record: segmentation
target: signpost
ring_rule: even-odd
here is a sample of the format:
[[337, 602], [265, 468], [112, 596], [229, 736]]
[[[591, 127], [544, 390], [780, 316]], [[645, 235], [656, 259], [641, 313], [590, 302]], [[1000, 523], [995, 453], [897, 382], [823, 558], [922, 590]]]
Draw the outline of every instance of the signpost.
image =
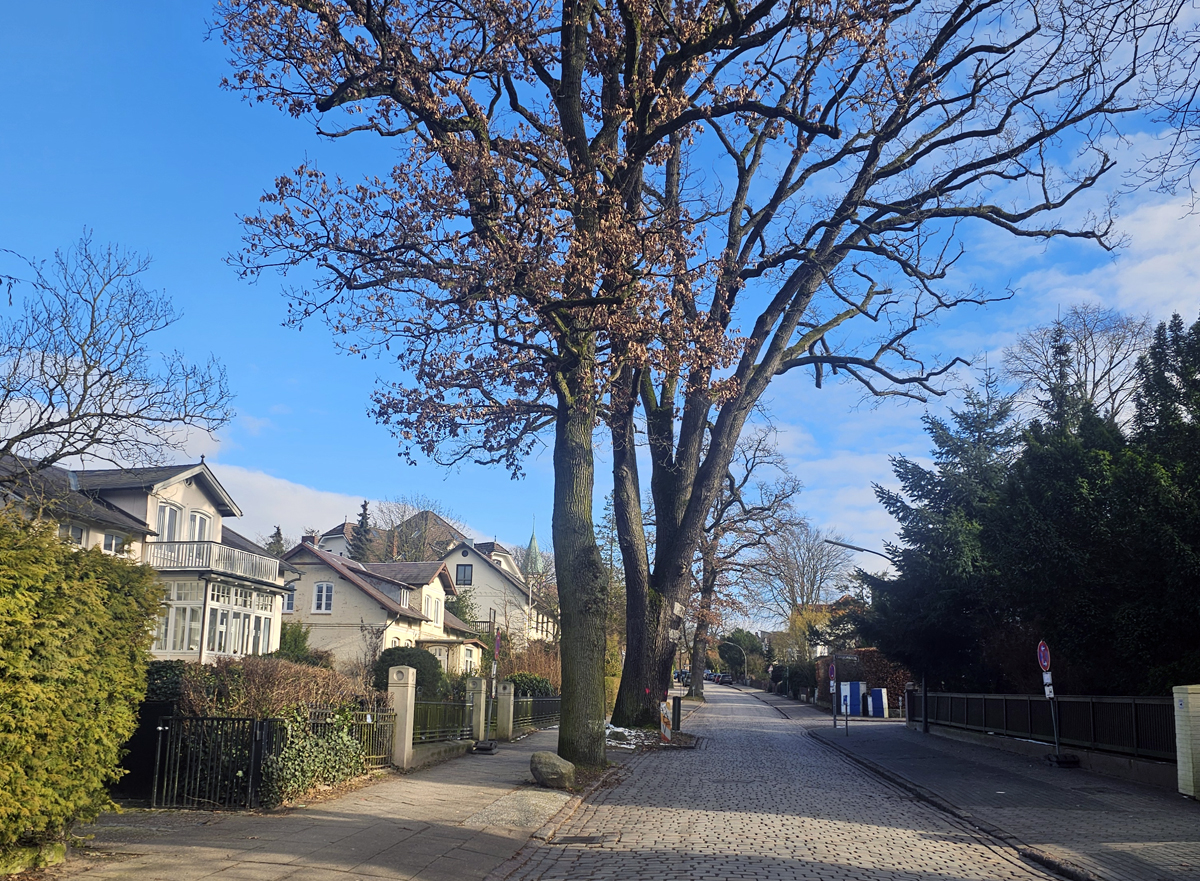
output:
[[1055, 760], [1061, 764], [1061, 753], [1058, 726], [1057, 708], [1050, 669], [1051, 663], [1050, 652], [1045, 640], [1039, 642], [1037, 649], [1038, 662], [1042, 670], [1042, 674], [1045, 696], [1050, 703], [1050, 707], [1055, 743]]
[[829, 665], [829, 677], [830, 681], [829, 686], [831, 697], [833, 724], [836, 731], [837, 725], [837, 720], [838, 700], [836, 678], [836, 664], [832, 660]]

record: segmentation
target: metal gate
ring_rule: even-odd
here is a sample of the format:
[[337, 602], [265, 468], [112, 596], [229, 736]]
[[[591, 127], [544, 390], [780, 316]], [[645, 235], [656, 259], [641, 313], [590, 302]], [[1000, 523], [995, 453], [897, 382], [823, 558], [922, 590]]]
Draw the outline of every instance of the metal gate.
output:
[[170, 716], [159, 719], [152, 807], [203, 809], [242, 809], [258, 807], [260, 800], [263, 759], [282, 748], [286, 734], [286, 724], [281, 720], [270, 719], [190, 717]]

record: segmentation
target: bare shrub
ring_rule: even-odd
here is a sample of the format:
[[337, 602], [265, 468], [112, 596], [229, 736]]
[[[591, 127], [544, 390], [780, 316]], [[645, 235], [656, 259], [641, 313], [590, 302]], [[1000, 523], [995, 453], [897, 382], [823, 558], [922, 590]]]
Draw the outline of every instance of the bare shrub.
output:
[[264, 718], [281, 716], [295, 709], [313, 706], [375, 706], [382, 698], [360, 681], [330, 669], [305, 665], [270, 657], [247, 657], [239, 660], [224, 657], [213, 664], [188, 664], [182, 679], [180, 709], [184, 715]]

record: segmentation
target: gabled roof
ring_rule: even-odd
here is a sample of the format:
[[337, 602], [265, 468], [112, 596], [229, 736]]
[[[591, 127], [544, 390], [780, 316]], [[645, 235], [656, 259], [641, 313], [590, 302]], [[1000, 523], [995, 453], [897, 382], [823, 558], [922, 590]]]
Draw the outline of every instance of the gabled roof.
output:
[[419, 589], [440, 576], [452, 595], [458, 593], [445, 562], [439, 561], [422, 561], [417, 562], [366, 563], [361, 565], [368, 571]]
[[337, 572], [339, 576], [357, 587], [386, 610], [415, 620], [426, 621], [431, 619], [412, 607], [401, 603], [400, 590], [411, 590], [409, 585], [368, 571], [360, 564], [347, 558], [332, 554], [308, 543], [300, 543], [284, 554], [283, 559], [290, 562], [302, 553], [307, 553]]
[[474, 547], [482, 553], [488, 555], [495, 553], [503, 553], [512, 556], [512, 552], [497, 542], [492, 542], [476, 542]]
[[444, 627], [467, 634], [476, 634], [477, 630], [473, 628], [465, 622], [460, 619], [449, 611], [443, 610]]
[[11, 456], [0, 459], [0, 477], [12, 477], [13, 481], [5, 483], [4, 490], [19, 498], [27, 505], [41, 506], [61, 520], [76, 520], [103, 527], [149, 535], [156, 534], [147, 523], [99, 497], [79, 491], [73, 472], [56, 465], [32, 472], [24, 460]]
[[89, 494], [107, 491], [135, 489], [152, 493], [161, 487], [190, 479], [198, 483], [213, 499], [218, 512], [224, 517], [239, 517], [243, 513], [202, 460], [197, 464], [121, 469], [82, 470], [74, 472], [80, 490]]

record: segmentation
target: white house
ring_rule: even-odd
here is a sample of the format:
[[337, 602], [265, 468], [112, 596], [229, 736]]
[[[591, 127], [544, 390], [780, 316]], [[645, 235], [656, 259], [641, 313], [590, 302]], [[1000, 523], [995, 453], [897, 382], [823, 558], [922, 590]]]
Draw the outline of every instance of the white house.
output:
[[406, 646], [424, 648], [436, 656], [448, 673], [472, 672], [478, 668], [482, 646], [468, 625], [445, 610], [446, 600], [457, 592], [447, 567], [439, 561], [362, 564], [323, 549], [308, 536], [305, 541], [288, 551], [283, 558], [301, 572], [293, 595], [283, 607], [284, 618], [304, 623], [309, 629], [309, 646], [333, 652], [337, 664], [344, 668], [371, 661], [381, 649]]
[[[212, 661], [218, 657], [268, 653], [277, 648], [281, 608], [292, 569], [225, 524], [226, 518], [241, 516], [241, 511], [201, 458], [199, 464], [127, 469], [71, 470], [55, 466], [32, 474], [22, 474], [9, 490], [39, 515], [58, 521], [61, 538], [82, 547], [92, 547], [147, 563], [157, 571], [167, 590], [152, 649], [155, 658]], [[6, 470], [12, 474], [19, 463], [8, 462]]]
[[[481, 633], [493, 633], [500, 628], [520, 642], [552, 639], [556, 634], [557, 621], [540, 607], [524, 575], [516, 564], [511, 552], [497, 542], [473, 542], [469, 539], [454, 545], [442, 559], [452, 572], [456, 589], [469, 589], [476, 608], [482, 617], [471, 624]], [[532, 539], [531, 550], [537, 551], [536, 539]]]

